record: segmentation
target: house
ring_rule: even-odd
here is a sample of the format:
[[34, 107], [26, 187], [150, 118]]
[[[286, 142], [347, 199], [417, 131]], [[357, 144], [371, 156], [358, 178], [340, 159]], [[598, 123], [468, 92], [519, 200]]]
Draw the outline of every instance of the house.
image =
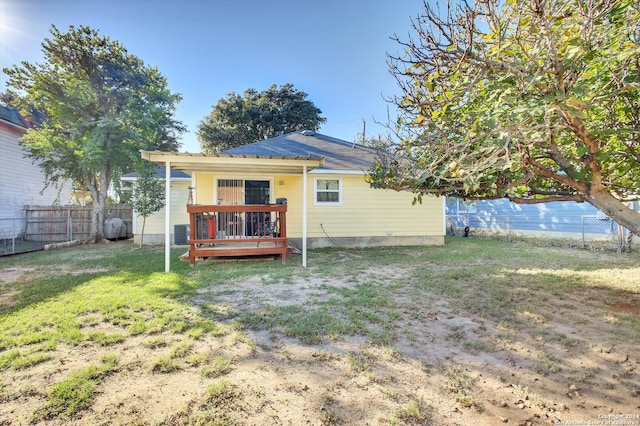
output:
[[64, 204], [69, 202], [73, 189], [70, 182], [63, 183], [58, 187], [52, 186], [45, 188], [46, 180], [38, 164], [26, 156], [27, 151], [20, 143], [20, 139], [27, 131], [29, 125], [15, 109], [0, 105], [0, 239], [12, 239], [23, 235], [25, 228], [25, 222], [24, 205], [45, 205]]
[[[173, 169], [170, 171], [171, 205], [170, 211], [172, 212], [170, 226], [173, 231], [175, 224], [184, 224], [189, 222], [189, 217], [185, 207], [188, 203], [190, 194], [191, 176], [183, 171]], [[164, 240], [165, 224], [164, 220], [165, 212], [165, 207], [160, 210], [146, 219], [144, 233], [144, 242], [147, 244], [161, 244]], [[138, 216], [134, 209], [133, 213], [132, 230], [135, 244], [139, 244], [142, 230], [142, 219]], [[132, 187], [137, 179], [137, 173], [129, 173], [121, 176], [121, 181], [127, 183]], [[165, 167], [157, 166], [156, 177], [164, 182], [166, 173]]]
[[[421, 203], [413, 203], [414, 194], [371, 188], [365, 179], [365, 173], [377, 158], [375, 149], [309, 131], [300, 131], [286, 134], [215, 154], [197, 154], [142, 151], [142, 157], [147, 160], [190, 173], [194, 190], [192, 214], [207, 212], [207, 206], [216, 206], [215, 232], [208, 234], [221, 242], [254, 237], [261, 232], [261, 225], [254, 222], [262, 214], [272, 218], [286, 212], [286, 244], [303, 250], [303, 266], [306, 261], [306, 249], [330, 246], [357, 247], [407, 245], [443, 245], [445, 231], [443, 198], [425, 197]], [[287, 207], [271, 207], [263, 211], [251, 205], [278, 205]], [[271, 239], [277, 244], [282, 235], [282, 231]], [[202, 237], [192, 228], [191, 237]], [[172, 242], [170, 235], [165, 235], [165, 242]]]
[[[511, 233], [517, 233], [523, 235], [556, 238], [585, 238], [590, 240], [607, 238], [618, 234], [617, 223], [589, 203], [565, 202], [554, 202], [534, 204], [517, 204], [506, 199], [467, 201], [455, 198], [448, 198], [446, 207], [447, 223], [448, 232], [460, 234], [462, 228], [468, 226], [472, 232], [489, 232], [502, 234]], [[639, 205], [636, 201], [632, 207], [638, 211]]]

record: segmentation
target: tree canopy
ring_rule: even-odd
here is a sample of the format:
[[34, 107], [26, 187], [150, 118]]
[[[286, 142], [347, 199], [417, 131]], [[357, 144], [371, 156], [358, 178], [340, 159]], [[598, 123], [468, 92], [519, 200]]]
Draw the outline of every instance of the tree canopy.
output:
[[322, 111], [311, 101], [307, 99], [308, 94], [294, 88], [293, 84], [288, 83], [279, 87], [272, 85], [265, 91], [259, 92], [252, 88], [246, 89], [242, 95], [232, 92], [225, 98], [221, 98], [212, 108], [212, 110], [199, 124], [197, 135], [204, 152], [218, 152], [287, 133], [306, 129], [316, 131], [327, 120], [321, 116]]
[[403, 94], [391, 100], [400, 110], [397, 130], [402, 140], [392, 156], [383, 157], [368, 173], [372, 186], [409, 190], [421, 195], [432, 194], [474, 199], [507, 198], [520, 204], [570, 200], [592, 204], [636, 234], [640, 234], [640, 215], [625, 204], [625, 200], [637, 199], [640, 188], [640, 8], [635, 0], [505, 0], [479, 0], [435, 6], [425, 3], [424, 12], [411, 22], [415, 33], [406, 41], [393, 37], [404, 51], [402, 55], [389, 56], [390, 71], [396, 78]]
[[4, 95], [30, 119], [33, 125], [21, 140], [30, 157], [39, 161], [47, 179], [53, 183], [61, 179], [72, 179], [75, 185], [90, 191], [93, 200], [92, 221], [90, 240], [99, 242], [103, 237], [104, 208], [109, 187], [122, 173], [132, 171], [140, 161], [139, 149], [174, 151], [179, 147], [178, 137], [184, 130], [184, 126], [173, 118], [176, 103], [180, 101], [181, 96], [168, 90], [166, 81], [157, 68], [146, 67], [142, 60], [131, 54], [118, 42], [100, 35], [97, 31], [85, 26], [71, 27], [65, 34], [52, 25], [50, 38], [46, 38], [42, 44], [44, 62], [40, 64], [26, 62], [3, 70], [8, 76], [8, 86], [16, 91]]

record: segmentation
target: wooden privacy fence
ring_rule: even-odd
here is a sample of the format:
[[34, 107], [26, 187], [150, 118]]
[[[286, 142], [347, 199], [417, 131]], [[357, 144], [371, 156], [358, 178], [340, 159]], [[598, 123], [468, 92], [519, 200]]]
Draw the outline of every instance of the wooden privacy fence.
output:
[[[60, 241], [83, 240], [88, 238], [91, 224], [91, 206], [25, 206], [25, 222], [24, 241]], [[131, 205], [127, 204], [107, 205], [105, 213], [105, 220], [109, 217], [122, 219], [127, 227], [127, 236], [131, 237], [133, 233], [133, 210]]]

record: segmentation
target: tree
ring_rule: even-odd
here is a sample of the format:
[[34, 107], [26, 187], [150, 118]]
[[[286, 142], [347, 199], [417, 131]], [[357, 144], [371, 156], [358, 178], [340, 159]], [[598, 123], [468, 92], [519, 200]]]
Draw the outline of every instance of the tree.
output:
[[393, 136], [390, 134], [382, 135], [384, 134], [379, 134], [371, 136], [363, 136], [361, 132], [354, 137], [355, 143], [374, 148], [382, 151], [386, 151], [393, 148], [395, 144], [393, 140]]
[[165, 204], [165, 187], [162, 181], [156, 177], [156, 167], [146, 167], [139, 173], [133, 188], [133, 197], [132, 202], [134, 210], [138, 216], [143, 217], [142, 228], [140, 238], [140, 249], [143, 245], [144, 231], [147, 217], [163, 208]]
[[250, 88], [244, 91], [243, 95], [232, 92], [225, 98], [221, 98], [209, 114], [199, 123], [197, 135], [204, 152], [218, 152], [280, 135], [285, 133], [307, 129], [317, 131], [321, 125], [327, 121], [321, 115], [322, 111], [316, 107], [312, 101], [307, 100], [307, 93], [294, 89], [293, 84], [286, 84], [278, 87], [274, 84], [265, 91], [259, 92]]
[[26, 62], [3, 70], [8, 76], [8, 86], [15, 89], [13, 101], [18, 104], [22, 113], [32, 119], [33, 125], [21, 140], [30, 157], [39, 161], [48, 181], [55, 183], [62, 179], [72, 179], [77, 186], [90, 191], [93, 201], [89, 242], [96, 242], [103, 239], [104, 211], [109, 186], [123, 173], [133, 170], [133, 166], [140, 161], [139, 149], [175, 151], [179, 145], [177, 138], [184, 130], [183, 125], [173, 119], [174, 106], [182, 98], [168, 90], [166, 80], [156, 68], [146, 67], [141, 59], [131, 54], [118, 42], [102, 36], [96, 31], [84, 26], [77, 27], [71, 26], [66, 34], [51, 26], [52, 39], [46, 38], [42, 44], [44, 63], [34, 64]]
[[626, 200], [637, 199], [640, 186], [640, 10], [635, 0], [556, 0], [552, 1], [478, 0], [473, 7], [468, 1], [457, 4], [447, 3], [445, 11], [437, 10], [425, 3], [424, 13], [411, 23], [417, 35], [405, 42], [393, 37], [407, 53], [403, 57], [389, 55], [390, 71], [397, 79], [403, 95], [390, 100], [399, 108], [398, 131], [403, 139], [392, 156], [382, 159], [368, 173], [373, 186], [414, 191], [417, 195], [432, 194], [474, 199], [507, 198], [520, 204], [570, 200], [590, 203], [636, 234], [640, 234], [640, 215], [625, 204]]

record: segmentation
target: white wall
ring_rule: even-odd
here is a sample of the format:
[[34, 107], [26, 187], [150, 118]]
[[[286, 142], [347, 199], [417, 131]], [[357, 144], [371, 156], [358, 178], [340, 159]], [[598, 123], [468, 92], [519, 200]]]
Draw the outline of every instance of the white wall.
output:
[[45, 184], [45, 178], [39, 166], [33, 163], [32, 159], [25, 157], [27, 152], [19, 143], [19, 139], [24, 133], [25, 129], [0, 119], [0, 239], [11, 238], [20, 234], [24, 228], [24, 205], [36, 205], [69, 204], [72, 188], [70, 181], [63, 185], [60, 191], [54, 186], [48, 188], [41, 194]]

